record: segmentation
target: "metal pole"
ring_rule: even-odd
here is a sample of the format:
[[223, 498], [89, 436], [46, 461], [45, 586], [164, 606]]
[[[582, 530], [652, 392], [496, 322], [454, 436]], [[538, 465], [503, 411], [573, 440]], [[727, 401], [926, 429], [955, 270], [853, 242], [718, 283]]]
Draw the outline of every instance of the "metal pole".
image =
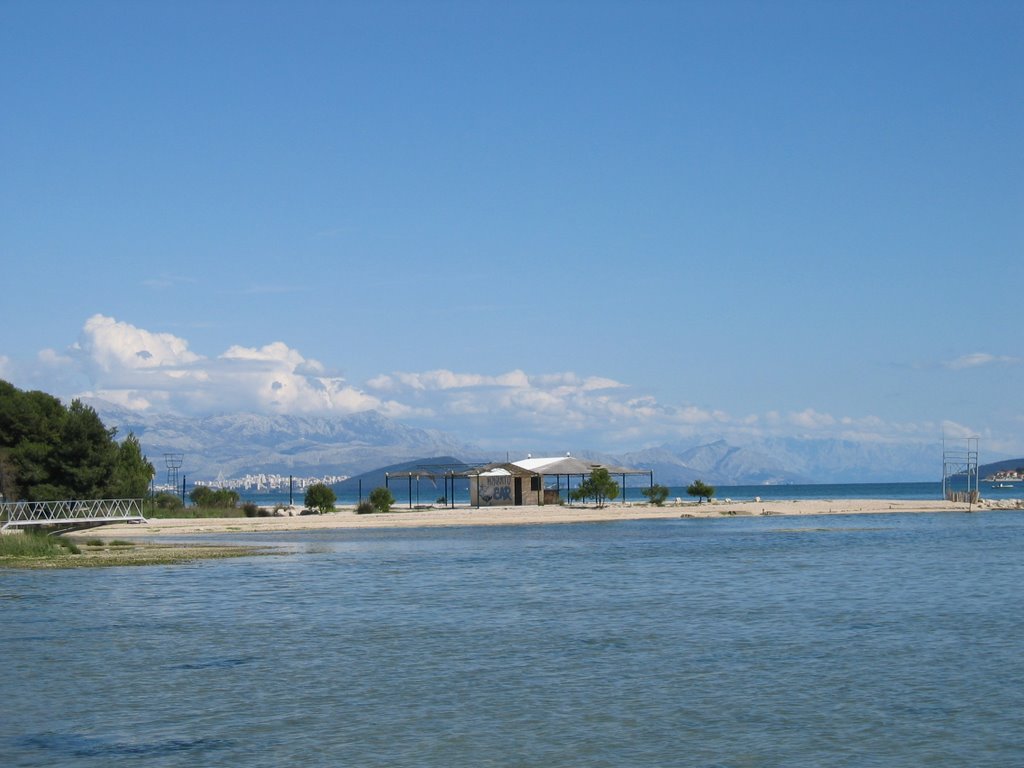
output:
[[361, 477], [358, 481], [358, 483], [359, 503], [361, 504], [363, 500], [362, 491], [362, 481]]
[[183, 474], [182, 479], [182, 486], [181, 495], [183, 507], [185, 504], [186, 488], [187, 476]]
[[289, 477], [289, 506], [293, 506], [293, 477], [291, 474]]

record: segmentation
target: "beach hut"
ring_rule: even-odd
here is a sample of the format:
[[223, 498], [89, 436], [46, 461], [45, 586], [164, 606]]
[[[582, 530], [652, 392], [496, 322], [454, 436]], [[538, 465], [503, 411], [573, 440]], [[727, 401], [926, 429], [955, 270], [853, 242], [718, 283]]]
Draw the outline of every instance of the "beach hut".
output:
[[621, 484], [624, 489], [626, 476], [643, 475], [649, 477], [649, 483], [653, 485], [653, 471], [645, 469], [632, 469], [607, 465], [575, 458], [567, 455], [563, 457], [527, 458], [520, 461], [488, 464], [463, 473], [469, 478], [470, 502], [472, 506], [510, 506], [556, 504], [568, 499], [568, 491], [597, 469], [605, 469], [614, 477], [621, 477]]

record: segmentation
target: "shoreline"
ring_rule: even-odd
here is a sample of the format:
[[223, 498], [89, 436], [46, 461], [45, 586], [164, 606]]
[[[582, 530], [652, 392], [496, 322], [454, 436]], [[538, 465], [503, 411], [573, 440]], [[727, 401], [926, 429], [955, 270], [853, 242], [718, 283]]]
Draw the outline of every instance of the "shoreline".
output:
[[646, 504], [608, 504], [600, 508], [593, 506], [533, 506], [394, 509], [390, 512], [357, 515], [351, 507], [323, 515], [299, 515], [296, 507], [293, 516], [197, 518], [152, 518], [145, 524], [115, 524], [67, 534], [78, 537], [95, 536], [99, 530], [104, 536], [151, 537], [210, 534], [265, 533], [296, 531], [416, 528], [459, 526], [558, 524], [633, 520], [710, 519], [744, 516], [803, 516], [853, 514], [887, 514], [933, 512], [958, 512], [1024, 509], [1024, 499], [983, 500], [975, 505], [936, 500], [847, 499], [822, 500], [769, 500], [738, 502], [715, 501], [701, 504], [694, 502], [658, 507]]

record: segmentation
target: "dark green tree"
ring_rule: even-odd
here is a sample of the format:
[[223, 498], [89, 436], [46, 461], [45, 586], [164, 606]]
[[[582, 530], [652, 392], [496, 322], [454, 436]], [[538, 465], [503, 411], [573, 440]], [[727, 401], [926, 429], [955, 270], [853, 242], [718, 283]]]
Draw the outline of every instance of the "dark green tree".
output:
[[50, 456], [50, 483], [45, 493], [51, 498], [71, 498], [88, 499], [103, 498], [116, 464], [118, 448], [114, 440], [115, 430], [106, 428], [93, 408], [76, 399], [71, 404], [61, 427], [58, 443], [53, 449]]
[[368, 499], [378, 513], [386, 513], [390, 511], [391, 506], [396, 502], [388, 487], [378, 487], [369, 493]]
[[316, 509], [322, 514], [335, 511], [336, 495], [332, 488], [323, 483], [316, 483], [307, 488], [304, 499], [304, 506], [309, 509]]
[[141, 498], [147, 495], [150, 482], [154, 474], [155, 469], [142, 452], [139, 440], [133, 433], [129, 433], [125, 440], [119, 446], [115, 465], [109, 488], [108, 495], [113, 498]]
[[593, 498], [599, 507], [603, 506], [606, 500], [613, 500], [619, 495], [619, 484], [612, 479], [608, 471], [602, 467], [593, 471], [570, 495], [573, 500], [581, 500]]
[[715, 493], [715, 488], [698, 479], [689, 485], [687, 489], [687, 494], [693, 497], [698, 497], [701, 504], [705, 497], [709, 502]]
[[107, 428], [93, 408], [76, 399], [66, 409], [56, 397], [37, 391], [23, 392], [6, 381], [0, 381], [0, 490], [6, 499], [47, 500], [78, 498], [140, 497], [145, 495], [154, 468], [143, 456], [137, 439], [131, 434], [121, 446], [114, 439], [116, 430]]
[[659, 507], [663, 505], [669, 494], [669, 488], [663, 485], [655, 484], [647, 488], [642, 489], [641, 494], [647, 498], [649, 502]]
[[41, 491], [42, 486], [54, 485], [52, 476], [53, 453], [60, 439], [61, 428], [66, 416], [66, 410], [57, 398], [39, 391], [23, 392], [5, 381], [0, 381], [0, 464], [2, 491], [8, 500], [17, 499], [34, 500], [51, 497], [55, 490]]

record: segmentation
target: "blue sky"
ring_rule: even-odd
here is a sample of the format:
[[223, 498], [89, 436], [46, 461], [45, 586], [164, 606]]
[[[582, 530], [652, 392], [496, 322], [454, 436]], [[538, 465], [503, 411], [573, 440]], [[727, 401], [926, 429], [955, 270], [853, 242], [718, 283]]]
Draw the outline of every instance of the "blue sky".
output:
[[67, 397], [92, 393], [132, 407], [188, 413], [233, 411], [345, 413], [372, 407], [407, 422], [449, 431], [480, 445], [579, 447], [615, 450], [714, 435], [740, 442], [774, 434], [915, 442], [976, 433], [988, 455], [1024, 455], [1024, 352], [1017, 323], [1024, 277], [1024, 5], [1017, 2], [840, 2], [510, 3], [0, 2], [0, 281], [0, 378]]

